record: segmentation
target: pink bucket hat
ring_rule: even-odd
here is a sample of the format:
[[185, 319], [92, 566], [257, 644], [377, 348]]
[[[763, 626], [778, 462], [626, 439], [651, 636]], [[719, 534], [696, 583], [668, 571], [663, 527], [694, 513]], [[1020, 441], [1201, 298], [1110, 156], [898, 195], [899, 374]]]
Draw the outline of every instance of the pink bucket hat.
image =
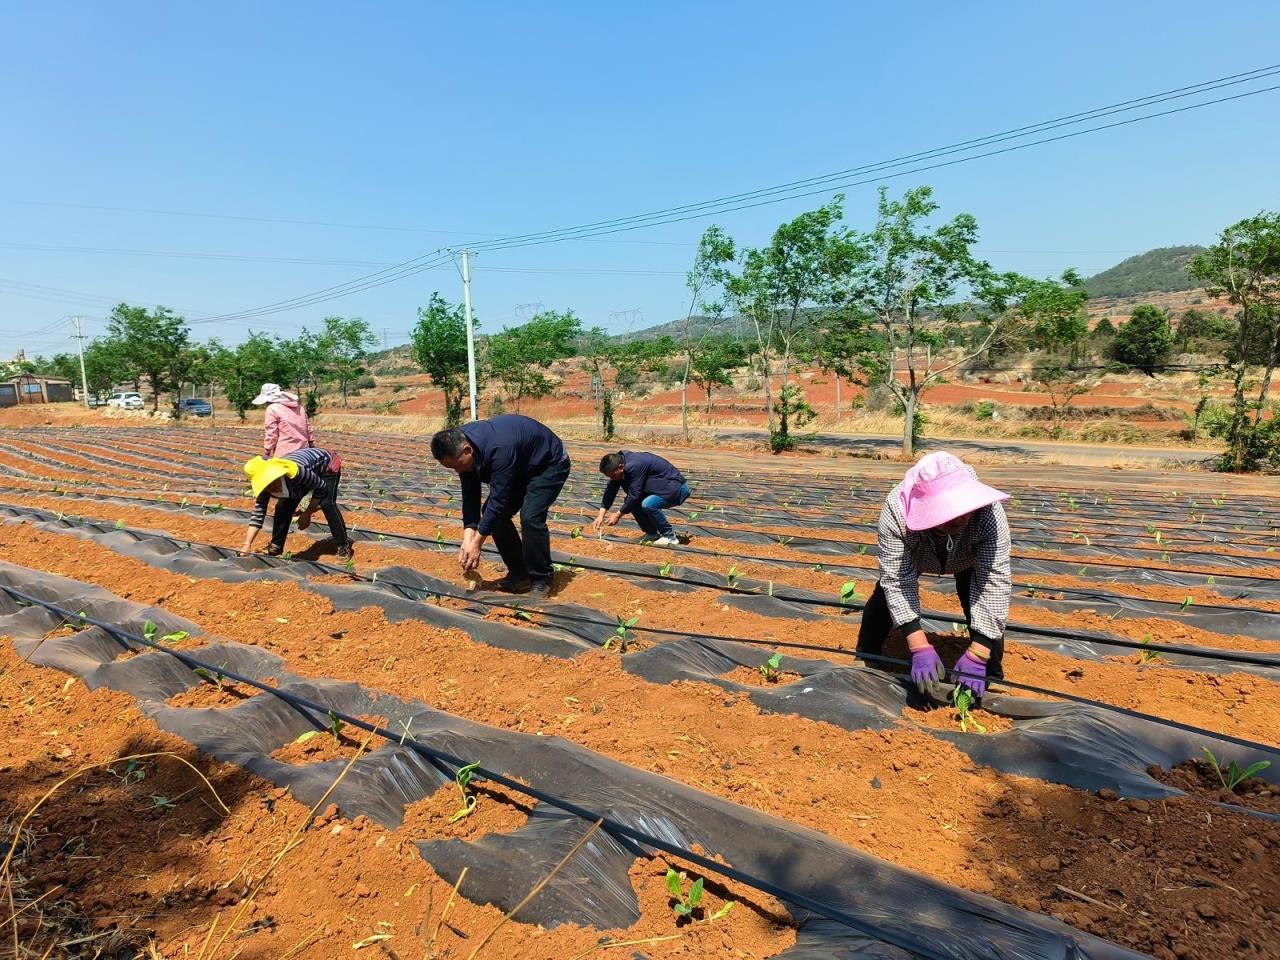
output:
[[906, 473], [898, 491], [902, 499], [907, 530], [914, 532], [928, 530], [989, 505], [1009, 499], [1009, 495], [979, 482], [960, 459], [947, 452], [936, 452], [924, 457]]

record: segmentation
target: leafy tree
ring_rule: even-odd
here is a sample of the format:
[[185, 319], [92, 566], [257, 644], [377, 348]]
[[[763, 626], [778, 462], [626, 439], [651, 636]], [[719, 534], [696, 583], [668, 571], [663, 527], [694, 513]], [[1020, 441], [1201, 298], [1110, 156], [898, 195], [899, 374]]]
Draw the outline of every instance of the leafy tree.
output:
[[[901, 200], [890, 200], [885, 188], [880, 189], [877, 224], [859, 243], [860, 255], [854, 258], [843, 300], [858, 314], [874, 317], [885, 339], [879, 356], [865, 357], [861, 364], [871, 381], [881, 380], [902, 406], [904, 419], [902, 451], [907, 457], [913, 453], [916, 416], [922, 394], [951, 370], [984, 353], [1008, 324], [1007, 305], [1028, 288], [1029, 281], [1014, 273], [995, 275], [988, 264], [971, 254], [979, 233], [975, 218], [965, 213], [933, 228], [927, 222], [940, 207], [932, 198], [932, 189], [924, 186], [908, 190]], [[989, 314], [987, 330], [981, 341], [966, 348], [960, 357], [939, 363], [933, 352], [942, 345], [935, 324], [977, 314], [980, 308]], [[957, 301], [960, 291], [968, 289], [970, 300]], [[905, 366], [905, 380], [900, 380], [896, 371]]]
[[[719, 226], [710, 225], [700, 239], [693, 266], [686, 276], [686, 285], [690, 290], [691, 298], [684, 325], [682, 346], [684, 362], [681, 383], [681, 405], [682, 431], [685, 442], [689, 441], [687, 386], [691, 379], [706, 390], [708, 413], [711, 407], [711, 388], [716, 385], [730, 385], [723, 367], [718, 375], [723, 379], [715, 379], [707, 362], [708, 351], [701, 350], [702, 343], [695, 344], [692, 334], [692, 319], [706, 291], [717, 283], [719, 265], [733, 259], [733, 242]], [[700, 353], [705, 357], [700, 379], [695, 378], [695, 356]], [[718, 317], [721, 311], [718, 306], [713, 312]]]
[[1116, 332], [1116, 328], [1108, 317], [1103, 317], [1095, 326], [1092, 332], [1092, 336], [1097, 340], [1108, 339], [1115, 336]]
[[1096, 385], [1097, 380], [1080, 371], [1056, 363], [1047, 363], [1033, 368], [1032, 377], [1042, 388], [1050, 399], [1052, 422], [1051, 437], [1059, 440], [1063, 425], [1069, 413], [1071, 404], [1075, 398], [1086, 393]]
[[[605, 390], [605, 376], [610, 363], [610, 350], [612, 346], [612, 338], [603, 328], [596, 326], [586, 331], [578, 345], [578, 354], [581, 358], [581, 368], [593, 376], [593, 400], [595, 408], [595, 423], [603, 429], [601, 405], [602, 395]], [[599, 387], [598, 392], [594, 386], [598, 381]]]
[[228, 348], [215, 339], [208, 343], [207, 375], [211, 381], [219, 385], [227, 401], [242, 421], [246, 419], [246, 413], [263, 383], [271, 382], [285, 384], [293, 383], [287, 345], [263, 333], [250, 332], [246, 339], [233, 348]]
[[318, 410], [321, 384], [327, 377], [327, 363], [322, 335], [313, 334], [304, 327], [297, 337], [277, 341], [284, 373], [272, 382], [296, 384], [303, 395], [305, 411], [309, 417], [314, 417]]
[[153, 313], [144, 308], [121, 303], [114, 308], [108, 320], [108, 337], [117, 341], [120, 351], [116, 356], [125, 357], [137, 374], [147, 379], [153, 393], [153, 411], [158, 410], [160, 393], [177, 388], [178, 384], [174, 378], [183, 368], [181, 357], [190, 347], [188, 330], [185, 320], [165, 307], [157, 307]]
[[742, 365], [747, 359], [746, 351], [741, 342], [729, 335], [722, 334], [703, 337], [692, 345], [691, 358], [687, 378], [706, 393], [706, 412], [711, 413], [713, 389], [718, 386], [731, 387], [730, 371]]
[[[1190, 262], [1188, 270], [1212, 296], [1225, 296], [1240, 309], [1236, 341], [1230, 361], [1235, 369], [1232, 417], [1224, 435], [1228, 443], [1226, 466], [1240, 472], [1248, 467], [1253, 433], [1261, 426], [1271, 379], [1280, 354], [1280, 213], [1264, 212], [1240, 221], [1223, 230], [1217, 242]], [[1267, 366], [1257, 400], [1254, 404], [1255, 416], [1252, 430], [1248, 422], [1248, 408], [1245, 397], [1244, 380], [1248, 356], [1258, 342], [1267, 342]]]
[[872, 328], [873, 319], [852, 307], [845, 307], [826, 316], [815, 338], [813, 358], [820, 368], [835, 377], [835, 403], [837, 419], [841, 412], [841, 382], [844, 378], [854, 382], [876, 378], [884, 352], [883, 340], [877, 337]]
[[376, 344], [377, 339], [366, 321], [358, 318], [346, 319], [335, 315], [324, 318], [324, 326], [318, 337], [317, 347], [323, 362], [324, 376], [336, 383], [342, 395], [344, 408], [348, 406], [349, 393], [353, 383], [367, 372], [365, 365], [371, 348]]
[[1177, 325], [1175, 336], [1175, 343], [1178, 350], [1184, 352], [1191, 348], [1194, 343], [1224, 345], [1232, 336], [1234, 332], [1231, 322], [1211, 311], [1204, 311], [1196, 309], [1190, 309], [1184, 312]]
[[1117, 361], [1150, 374], [1167, 360], [1172, 348], [1173, 338], [1168, 318], [1164, 311], [1152, 305], [1140, 305], [1135, 307], [1129, 321], [1119, 329], [1111, 345], [1111, 357]]
[[1052, 352], [1070, 346], [1072, 364], [1078, 362], [1079, 343], [1088, 332], [1087, 315], [1084, 307], [1090, 297], [1078, 273], [1073, 270], [1066, 270], [1059, 280], [1029, 281], [1016, 313], [1028, 325], [1032, 343], [1041, 349]]
[[574, 356], [574, 344], [581, 334], [581, 321], [570, 311], [545, 311], [534, 316], [527, 324], [514, 328], [507, 328], [489, 339], [489, 366], [494, 376], [501, 381], [509, 397], [515, 400], [517, 412], [524, 397], [536, 398], [548, 395], [553, 385], [544, 373], [554, 361]]
[[462, 305], [449, 303], [436, 292], [432, 294], [428, 306], [418, 310], [418, 321], [411, 335], [415, 358], [431, 381], [444, 392], [446, 426], [453, 427], [463, 422], [463, 401], [469, 394], [468, 352], [465, 313]]

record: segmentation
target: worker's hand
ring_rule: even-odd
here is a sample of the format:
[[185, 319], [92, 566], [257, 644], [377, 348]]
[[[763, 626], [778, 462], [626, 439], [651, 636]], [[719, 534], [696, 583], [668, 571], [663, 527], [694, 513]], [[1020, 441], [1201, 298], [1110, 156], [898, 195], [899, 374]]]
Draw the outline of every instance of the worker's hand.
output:
[[911, 653], [912, 660], [910, 671], [911, 679], [915, 682], [920, 693], [925, 693], [930, 685], [945, 679], [946, 671], [940, 658], [933, 646], [926, 641], [923, 646], [912, 648]]
[[606, 511], [604, 508], [600, 508], [596, 517], [592, 523], [590, 528], [592, 532], [598, 534], [601, 530], [606, 515]]
[[975, 699], [981, 699], [984, 695], [986, 689], [987, 663], [973, 654], [969, 649], [957, 661], [954, 668], [957, 682], [971, 691]]
[[302, 532], [308, 528], [312, 520], [313, 512], [309, 510], [301, 510], [296, 514], [297, 520], [297, 529]]
[[620, 520], [622, 516], [621, 512], [616, 511], [608, 514], [604, 521], [607, 526], [615, 526]]
[[458, 554], [458, 560], [464, 572], [473, 570], [478, 567], [483, 539], [474, 529], [465, 529], [463, 539]]
[[257, 535], [258, 531], [250, 527], [246, 534], [239, 552], [239, 556], [244, 557], [251, 555], [253, 542]]

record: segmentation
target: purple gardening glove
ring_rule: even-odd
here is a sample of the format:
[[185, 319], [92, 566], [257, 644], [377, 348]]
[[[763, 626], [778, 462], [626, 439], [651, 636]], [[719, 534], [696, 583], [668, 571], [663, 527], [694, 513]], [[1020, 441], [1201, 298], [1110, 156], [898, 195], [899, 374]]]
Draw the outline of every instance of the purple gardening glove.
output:
[[958, 683], [970, 689], [975, 699], [980, 699], [985, 695], [986, 685], [987, 664], [967, 651], [957, 661], [954, 668]]
[[912, 660], [910, 673], [920, 692], [925, 693], [928, 685], [936, 681], [942, 681], [946, 674], [945, 669], [939, 656], [930, 643], [911, 651]]

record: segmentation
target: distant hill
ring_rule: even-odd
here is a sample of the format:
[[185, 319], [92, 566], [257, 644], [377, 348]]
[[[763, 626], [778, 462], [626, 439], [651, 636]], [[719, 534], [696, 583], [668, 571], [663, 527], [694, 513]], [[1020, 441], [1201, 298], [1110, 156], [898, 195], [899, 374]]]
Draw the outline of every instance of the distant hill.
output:
[[1150, 292], [1174, 292], [1192, 289], [1200, 285], [1186, 273], [1186, 266], [1190, 259], [1204, 251], [1204, 247], [1192, 245], [1159, 248], [1128, 258], [1115, 266], [1086, 279], [1086, 286], [1092, 297], [1128, 297]]

